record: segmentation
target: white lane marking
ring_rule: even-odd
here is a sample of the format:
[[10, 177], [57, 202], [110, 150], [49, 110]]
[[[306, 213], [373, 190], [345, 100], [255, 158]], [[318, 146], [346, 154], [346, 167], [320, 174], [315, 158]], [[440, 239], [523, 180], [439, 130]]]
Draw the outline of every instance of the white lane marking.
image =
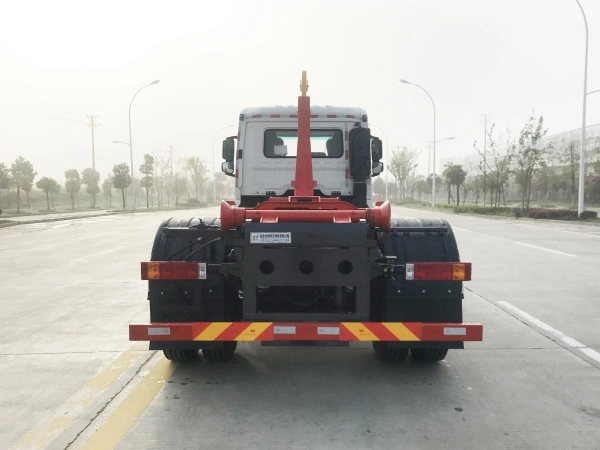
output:
[[453, 226], [452, 227], [453, 230], [458, 230], [468, 232], [470, 232], [470, 230], [464, 229], [459, 227]]
[[576, 255], [572, 254], [550, 249], [525, 243], [522, 242], [500, 237], [487, 234], [476, 231], [469, 230], [458, 227], [453, 226], [452, 229], [455, 230], [463, 231], [467, 232], [471, 232], [479, 234], [496, 239], [507, 241], [520, 245], [529, 247], [550, 252], [567, 256], [572, 257], [579, 257]]
[[541, 226], [529, 225], [517, 223], [512, 223], [523, 227], [527, 227], [539, 229], [543, 229], [549, 231], [553, 231], [567, 233], [575, 234], [593, 238], [600, 239], [600, 235], [582, 232], [567, 230], [558, 229], [547, 227]]
[[577, 257], [577, 255], [575, 255], [559, 251], [553, 250], [543, 247], [541, 247], [521, 242], [517, 241], [512, 241], [517, 244], [546, 251], [563, 255], [571, 257]]
[[96, 257], [102, 255], [114, 252], [123, 248], [125, 248], [128, 246], [121, 246], [103, 251], [85, 256], [80, 258], [74, 259], [73, 258], [72, 262], [78, 262]]
[[600, 352], [598, 352], [590, 348], [586, 347], [584, 348], [582, 348], [579, 350], [587, 356], [597, 361], [600, 361]]
[[564, 347], [576, 349], [590, 358], [600, 363], [600, 353], [592, 349], [587, 347], [582, 343], [566, 335], [560, 331], [520, 309], [508, 302], [504, 301], [497, 301], [496, 303], [528, 323], [531, 324], [544, 331], [549, 335], [562, 343]]

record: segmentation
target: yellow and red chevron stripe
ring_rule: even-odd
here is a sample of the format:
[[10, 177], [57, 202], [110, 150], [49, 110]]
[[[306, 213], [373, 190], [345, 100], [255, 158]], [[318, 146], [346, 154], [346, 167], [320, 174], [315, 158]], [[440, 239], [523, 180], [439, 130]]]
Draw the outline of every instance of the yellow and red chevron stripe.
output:
[[323, 341], [327, 340], [342, 341], [482, 341], [483, 328], [481, 324], [467, 323], [381, 322], [340, 322], [336, 323], [290, 322], [281, 323], [267, 322], [178, 322], [170, 323], [134, 324], [129, 326], [130, 341]]

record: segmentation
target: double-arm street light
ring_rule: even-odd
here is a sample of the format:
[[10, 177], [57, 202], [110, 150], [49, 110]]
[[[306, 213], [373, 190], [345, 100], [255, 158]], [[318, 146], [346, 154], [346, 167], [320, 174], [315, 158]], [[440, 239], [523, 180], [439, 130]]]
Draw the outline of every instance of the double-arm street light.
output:
[[430, 94], [422, 87], [418, 85], [403, 79], [399, 81], [405, 84], [409, 84], [417, 87], [424, 91], [430, 99], [432, 103], [433, 107], [433, 167], [432, 190], [432, 207], [436, 208], [435, 207], [436, 187], [436, 179], [435, 160], [436, 150], [435, 152], [436, 146], [435, 148], [436, 142], [436, 113], [435, 104]]
[[581, 139], [580, 162], [579, 187], [578, 202], [578, 217], [580, 217], [584, 210], [584, 192], [585, 180], [586, 158], [585, 150], [586, 146], [586, 100], [588, 95], [596, 91], [589, 93], [587, 91], [587, 74], [588, 52], [588, 28], [586, 15], [579, 1], [577, 0], [576, 1], [582, 13], [585, 27], [585, 54], [584, 71], [583, 94], [583, 107], [582, 122]]
[[230, 124], [222, 128], [216, 132], [213, 138], [212, 151], [212, 160], [213, 182], [213, 202], [217, 201], [216, 200], [216, 181], [215, 160], [215, 141], [220, 132], [226, 129], [234, 126], [234, 124]]
[[[456, 138], [454, 137], [450, 137], [446, 138], [439, 140], [435, 142], [436, 144], [440, 142], [448, 140], [452, 140]], [[429, 165], [428, 168], [428, 172], [427, 176], [431, 175], [429, 173]]]
[[[130, 148], [131, 177], [131, 182], [132, 190], [131, 188], [132, 195], [132, 199], [133, 209], [135, 209], [135, 199], [134, 176], [134, 171], [133, 158], [132, 143], [131, 120], [131, 108], [133, 101], [140, 91], [149, 86], [159, 83], [159, 80], [156, 80], [151, 83], [140, 88], [135, 94], [132, 99], [130, 103], [129, 110], [129, 134], [130, 140], [129, 144]], [[123, 142], [118, 142], [121, 143]]]

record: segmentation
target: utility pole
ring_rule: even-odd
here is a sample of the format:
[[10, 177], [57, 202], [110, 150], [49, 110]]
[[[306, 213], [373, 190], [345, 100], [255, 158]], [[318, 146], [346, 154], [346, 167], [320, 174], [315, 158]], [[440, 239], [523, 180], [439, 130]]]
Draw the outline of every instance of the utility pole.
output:
[[[431, 174], [430, 163], [431, 165], [431, 149], [432, 141], [427, 141], [428, 147], [428, 163], [427, 167], [426, 182]], [[426, 199], [427, 201], [429, 197], [427, 196], [430, 194], [426, 194]], [[433, 179], [432, 182], [433, 184]]]
[[428, 160], [427, 173], [427, 177], [429, 177], [431, 172], [430, 172], [431, 154], [431, 147], [432, 141], [428, 141]]
[[[487, 154], [486, 150], [487, 138], [487, 121], [489, 114], [483, 114], [484, 120], [484, 136], [483, 159], [483, 172], [484, 180], [483, 178], [484, 187], [486, 186], [485, 183], [487, 183]], [[484, 195], [483, 204], [485, 208], [485, 190], [484, 192]]]
[[582, 119], [581, 138], [580, 161], [579, 181], [578, 202], [578, 217], [581, 218], [581, 214], [584, 212], [584, 208], [586, 164], [586, 102], [588, 93], [587, 90], [588, 55], [589, 33], [586, 15], [584, 10], [579, 0], [576, 1], [582, 13], [585, 27], [585, 58], [584, 69], [583, 92], [583, 108]]
[[94, 136], [94, 132], [95, 128], [99, 126], [100, 124], [94, 121], [99, 117], [97, 116], [88, 116], [90, 119], [90, 123], [84, 124], [87, 126], [91, 128], [92, 134], [92, 167], [95, 171], [95, 155]]
[[490, 114], [483, 114], [484, 120], [484, 146], [483, 150], [484, 156], [486, 153], [486, 147], [487, 129], [487, 119], [489, 115]]
[[[174, 146], [169, 144], [170, 160], [171, 176], [173, 177], [174, 173], [174, 169], [173, 158]], [[178, 183], [177, 176], [175, 176], [174, 179], [175, 200], [175, 206], [177, 206], [178, 202]]]

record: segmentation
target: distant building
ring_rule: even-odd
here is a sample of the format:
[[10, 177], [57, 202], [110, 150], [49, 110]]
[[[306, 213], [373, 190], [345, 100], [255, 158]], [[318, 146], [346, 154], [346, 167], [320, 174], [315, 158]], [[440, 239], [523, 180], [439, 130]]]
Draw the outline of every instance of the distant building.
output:
[[[573, 145], [578, 155], [580, 153], [581, 145], [581, 128], [554, 134], [545, 136], [541, 139], [541, 145], [545, 146], [551, 143], [553, 148], [550, 152], [547, 158], [547, 162], [550, 166], [557, 167], [565, 166], [560, 157], [568, 145]], [[600, 155], [594, 151], [600, 147], [600, 123], [586, 126], [586, 175], [594, 174], [593, 164]]]
[[[572, 144], [579, 156], [581, 145], [581, 128], [544, 136], [541, 141], [541, 146], [546, 146], [551, 142], [553, 148], [547, 156], [547, 164], [557, 170], [567, 166], [561, 160], [561, 155], [567, 146]], [[596, 153], [595, 149], [600, 148], [600, 123], [592, 125], [586, 126], [586, 173], [589, 175], [594, 173], [593, 163], [600, 158], [600, 154]], [[441, 174], [447, 164], [461, 165], [465, 171], [470, 175], [474, 175], [478, 173], [480, 164], [482, 157], [478, 153], [474, 153], [467, 156], [457, 157], [440, 158], [440, 167], [435, 171]], [[506, 146], [498, 150], [501, 153], [506, 151]]]

